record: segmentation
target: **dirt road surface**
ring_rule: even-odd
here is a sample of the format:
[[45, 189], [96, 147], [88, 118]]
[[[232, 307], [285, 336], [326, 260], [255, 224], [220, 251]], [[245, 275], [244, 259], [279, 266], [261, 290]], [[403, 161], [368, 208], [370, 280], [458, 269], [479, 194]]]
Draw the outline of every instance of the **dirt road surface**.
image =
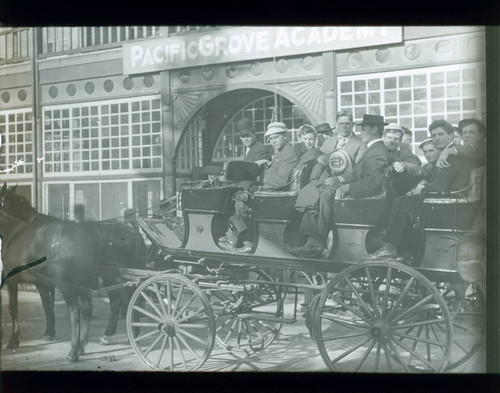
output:
[[[0, 370], [5, 371], [59, 371], [63, 370], [94, 371], [151, 371], [148, 367], [141, 362], [128, 343], [125, 324], [125, 320], [119, 320], [118, 333], [112, 340], [111, 345], [101, 345], [98, 340], [104, 332], [109, 312], [109, 304], [103, 298], [95, 298], [93, 316], [91, 327], [90, 341], [86, 349], [86, 354], [76, 363], [70, 363], [65, 359], [69, 350], [70, 330], [66, 307], [60, 295], [56, 295], [56, 326], [57, 336], [55, 341], [45, 342], [41, 340], [45, 325], [45, 319], [38, 292], [19, 292], [19, 317], [21, 329], [21, 346], [14, 350], [4, 348], [10, 336], [11, 325], [6, 296], [3, 296], [3, 322], [4, 338], [0, 361]], [[254, 355], [246, 356], [228, 353], [216, 344], [210, 357], [199, 371], [327, 371], [319, 353], [316, 344], [310, 337], [303, 318], [299, 317], [298, 323], [284, 326], [280, 335], [271, 346]], [[485, 373], [485, 349], [483, 345], [472, 359], [463, 365], [453, 370], [453, 373]]]

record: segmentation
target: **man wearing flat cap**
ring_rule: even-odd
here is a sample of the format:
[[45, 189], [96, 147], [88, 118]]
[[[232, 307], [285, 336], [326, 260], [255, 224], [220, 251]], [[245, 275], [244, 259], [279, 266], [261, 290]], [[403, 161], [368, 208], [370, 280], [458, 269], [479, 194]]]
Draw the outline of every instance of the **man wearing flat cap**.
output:
[[244, 161], [249, 162], [255, 162], [259, 160], [271, 160], [271, 153], [269, 149], [261, 142], [257, 141], [257, 137], [255, 129], [251, 123], [250, 119], [246, 118], [241, 118], [236, 124], [238, 131], [238, 135], [240, 139], [246, 150]]
[[308, 238], [304, 246], [294, 250], [295, 254], [306, 257], [320, 256], [325, 249], [325, 241], [334, 223], [333, 210], [333, 200], [337, 190], [354, 198], [359, 198], [373, 196], [381, 192], [385, 174], [385, 170], [388, 164], [387, 149], [381, 137], [386, 123], [382, 116], [365, 114], [362, 122], [358, 124], [361, 128], [361, 139], [366, 145], [366, 149], [356, 157], [356, 162], [351, 172], [344, 175], [330, 177], [325, 180], [324, 185], [320, 192], [317, 210], [305, 210], [299, 231]]
[[286, 138], [287, 128], [285, 124], [280, 122], [271, 122], [268, 127], [264, 137], [269, 137], [269, 141], [274, 149], [274, 155], [271, 162], [263, 160], [257, 161], [257, 163], [266, 165], [263, 183], [263, 190], [283, 190], [290, 184], [294, 168], [299, 160], [295, 150]]

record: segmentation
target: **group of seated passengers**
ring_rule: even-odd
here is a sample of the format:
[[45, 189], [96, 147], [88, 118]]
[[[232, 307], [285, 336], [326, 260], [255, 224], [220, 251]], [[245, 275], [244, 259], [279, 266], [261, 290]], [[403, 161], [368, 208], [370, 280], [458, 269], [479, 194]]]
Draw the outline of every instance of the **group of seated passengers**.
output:
[[[326, 238], [334, 222], [333, 203], [334, 195], [348, 195], [354, 198], [370, 197], [380, 194], [385, 177], [386, 167], [391, 166], [394, 170], [392, 185], [394, 204], [388, 211], [389, 215], [386, 242], [382, 249], [366, 257], [372, 259], [394, 257], [405, 225], [420, 215], [423, 191], [454, 191], [468, 186], [471, 168], [485, 165], [485, 126], [479, 119], [464, 119], [458, 125], [463, 138], [463, 145], [454, 143], [454, 127], [444, 120], [436, 120], [428, 127], [432, 139], [425, 140], [420, 146], [428, 163], [423, 166], [417, 156], [412, 154], [408, 142], [409, 130], [394, 124], [387, 124], [382, 116], [365, 114], [360, 125], [360, 136], [353, 133], [354, 121], [349, 111], [340, 111], [336, 117], [338, 132], [334, 133], [326, 122], [315, 127], [307, 125], [300, 128], [301, 144], [294, 149], [286, 139], [287, 128], [284, 123], [275, 122], [270, 124], [265, 134], [275, 151], [271, 160], [266, 146], [257, 141], [255, 131], [248, 119], [243, 119], [238, 123], [239, 135], [243, 143], [248, 149], [245, 161], [256, 163], [259, 169], [264, 165], [263, 185], [259, 188], [265, 190], [281, 190], [291, 183], [294, 169], [312, 161], [314, 165], [309, 176], [309, 183], [299, 191], [295, 208], [303, 213], [300, 231], [307, 239], [306, 245], [290, 250], [297, 255], [307, 257], [317, 256], [324, 251]], [[334, 150], [343, 152], [346, 161], [353, 160], [340, 168], [344, 170], [340, 174], [336, 171], [334, 162], [329, 162], [329, 157]], [[235, 235], [228, 230], [230, 248], [243, 247], [246, 252], [251, 245], [242, 243], [243, 236]], [[235, 217], [246, 218], [246, 204], [237, 200]]]

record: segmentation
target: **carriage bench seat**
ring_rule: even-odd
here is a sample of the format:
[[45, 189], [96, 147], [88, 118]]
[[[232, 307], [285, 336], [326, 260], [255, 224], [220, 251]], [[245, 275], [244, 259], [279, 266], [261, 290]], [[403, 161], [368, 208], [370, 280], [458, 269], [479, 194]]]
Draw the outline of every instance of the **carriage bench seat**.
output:
[[294, 169], [293, 182], [288, 186], [288, 190], [278, 191], [256, 191], [253, 195], [253, 201], [252, 205], [254, 217], [258, 220], [282, 220], [284, 221], [295, 220], [299, 214], [294, 207], [299, 189], [305, 184], [306, 180], [304, 178], [302, 169]]
[[383, 225], [383, 216], [387, 206], [386, 192], [384, 190], [381, 194], [369, 197], [360, 198], [346, 197], [340, 199], [336, 198], [333, 203], [335, 220], [337, 225], [361, 225], [373, 227]]
[[183, 189], [181, 195], [181, 202], [182, 210], [189, 212], [222, 213], [232, 213], [235, 211], [233, 197], [241, 188], [237, 187], [223, 187], [217, 188]]
[[472, 228], [473, 224], [476, 219], [485, 198], [485, 167], [478, 167], [471, 170], [470, 181], [470, 185], [464, 190], [448, 193], [443, 193], [427, 194], [423, 201], [423, 208], [420, 223], [421, 227], [428, 230], [437, 229], [443, 229], [463, 231], [468, 231]]

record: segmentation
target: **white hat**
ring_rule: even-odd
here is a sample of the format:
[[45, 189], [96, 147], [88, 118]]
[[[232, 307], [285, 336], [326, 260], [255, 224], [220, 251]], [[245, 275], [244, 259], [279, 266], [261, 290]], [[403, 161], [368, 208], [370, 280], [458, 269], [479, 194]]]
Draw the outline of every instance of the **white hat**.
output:
[[389, 130], [396, 130], [402, 132], [400, 133], [404, 133], [404, 132], [400, 125], [399, 125], [395, 123], [391, 123], [384, 127], [384, 131]]
[[268, 136], [279, 133], [283, 133], [288, 131], [286, 126], [284, 123], [280, 122], [273, 122], [268, 125], [267, 130], [264, 136]]

